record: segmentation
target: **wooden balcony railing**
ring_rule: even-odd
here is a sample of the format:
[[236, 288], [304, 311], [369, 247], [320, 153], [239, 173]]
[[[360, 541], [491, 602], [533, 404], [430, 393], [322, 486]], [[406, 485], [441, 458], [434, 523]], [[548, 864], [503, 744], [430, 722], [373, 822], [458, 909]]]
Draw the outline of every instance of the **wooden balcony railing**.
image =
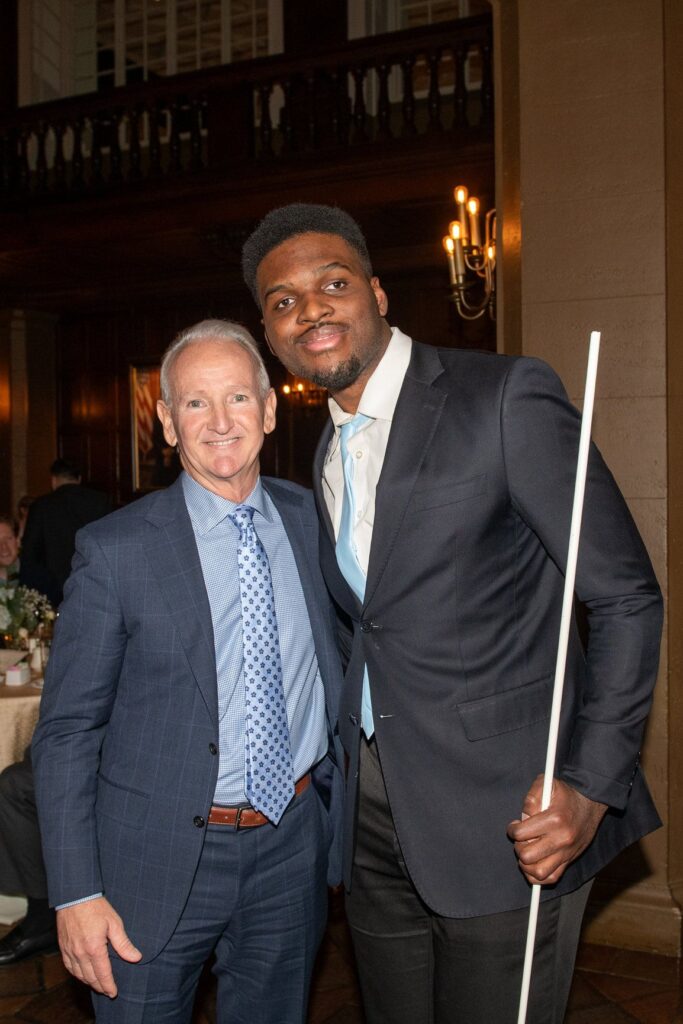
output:
[[311, 58], [270, 57], [172, 77], [20, 109], [14, 118], [0, 126], [0, 198], [5, 201], [84, 194], [123, 187], [142, 180], [191, 174], [214, 168], [241, 175], [257, 165], [355, 147], [385, 146], [433, 133], [452, 133], [464, 139], [479, 137], [492, 131], [491, 21], [486, 15], [347, 43], [343, 48], [323, 51]]

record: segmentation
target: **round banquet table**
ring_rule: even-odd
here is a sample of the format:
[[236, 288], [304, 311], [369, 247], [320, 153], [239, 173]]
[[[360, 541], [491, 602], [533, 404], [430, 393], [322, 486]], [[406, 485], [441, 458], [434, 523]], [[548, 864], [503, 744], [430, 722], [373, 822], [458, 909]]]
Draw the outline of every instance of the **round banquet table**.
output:
[[21, 760], [26, 747], [30, 742], [38, 717], [42, 687], [33, 683], [22, 686], [8, 686], [3, 683], [0, 687], [0, 771], [13, 762]]

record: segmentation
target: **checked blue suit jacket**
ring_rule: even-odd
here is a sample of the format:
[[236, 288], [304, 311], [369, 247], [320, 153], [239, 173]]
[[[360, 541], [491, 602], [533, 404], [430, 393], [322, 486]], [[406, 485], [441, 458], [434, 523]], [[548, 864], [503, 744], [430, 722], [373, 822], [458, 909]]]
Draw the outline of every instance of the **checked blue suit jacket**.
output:
[[[217, 683], [211, 613], [194, 536], [180, 480], [164, 492], [156, 492], [84, 528], [78, 536], [72, 571], [61, 606], [33, 746], [33, 763], [50, 902], [56, 906], [102, 890], [122, 918], [128, 934], [147, 961], [167, 942], [182, 912], [201, 853], [218, 771], [218, 726]], [[280, 512], [298, 566], [325, 689], [329, 732], [333, 737], [341, 677], [335, 639], [335, 619], [318, 565], [318, 523], [311, 493], [286, 481], [263, 479], [263, 484]], [[328, 879], [332, 885], [340, 880], [341, 750], [338, 739], [331, 739], [330, 753], [314, 771], [314, 784], [328, 811], [332, 827]]]

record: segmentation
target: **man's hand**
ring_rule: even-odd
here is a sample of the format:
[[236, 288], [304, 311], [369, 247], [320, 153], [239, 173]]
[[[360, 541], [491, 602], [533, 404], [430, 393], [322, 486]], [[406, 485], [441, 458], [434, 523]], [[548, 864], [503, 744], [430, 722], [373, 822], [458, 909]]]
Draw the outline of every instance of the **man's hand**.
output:
[[530, 883], [551, 884], [559, 880], [568, 865], [578, 857], [590, 844], [607, 809], [607, 805], [593, 801], [558, 779], [554, 780], [550, 805], [546, 811], [540, 811], [544, 776], [539, 774], [525, 798], [521, 819], [511, 822], [507, 828], [507, 834], [514, 842], [520, 868]]
[[65, 965], [72, 974], [95, 990], [112, 998], [116, 996], [117, 990], [112, 971], [107, 946], [108, 942], [122, 959], [132, 963], [138, 961], [142, 955], [134, 946], [125, 932], [121, 918], [103, 896], [95, 899], [58, 910], [56, 915], [59, 943]]

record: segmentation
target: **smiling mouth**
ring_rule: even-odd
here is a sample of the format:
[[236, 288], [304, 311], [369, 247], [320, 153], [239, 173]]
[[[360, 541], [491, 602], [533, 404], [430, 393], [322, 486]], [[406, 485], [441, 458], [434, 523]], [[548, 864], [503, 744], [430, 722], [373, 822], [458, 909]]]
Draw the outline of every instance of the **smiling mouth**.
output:
[[206, 441], [205, 444], [212, 447], [226, 447], [235, 443], [241, 439], [238, 437], [233, 437], [231, 438], [223, 439]]

